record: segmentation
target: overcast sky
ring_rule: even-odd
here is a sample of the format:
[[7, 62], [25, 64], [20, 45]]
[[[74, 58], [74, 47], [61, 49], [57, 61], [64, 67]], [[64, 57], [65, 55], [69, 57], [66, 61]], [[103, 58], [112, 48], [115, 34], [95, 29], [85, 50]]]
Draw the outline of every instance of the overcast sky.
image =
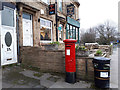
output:
[[91, 27], [93, 27], [99, 24], [103, 23], [108, 20], [113, 21], [117, 26], [118, 22], [118, 3], [120, 0], [79, 0], [80, 4], [79, 15], [80, 13], [80, 21], [81, 29], [87, 29]]

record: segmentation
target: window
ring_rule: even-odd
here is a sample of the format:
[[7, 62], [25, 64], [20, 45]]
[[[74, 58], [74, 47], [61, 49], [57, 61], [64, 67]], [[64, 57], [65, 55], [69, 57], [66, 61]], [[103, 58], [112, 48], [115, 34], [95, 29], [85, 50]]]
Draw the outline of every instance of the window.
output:
[[71, 25], [69, 24], [67, 24], [66, 35], [66, 39], [74, 39], [79, 40], [79, 28]]
[[66, 39], [69, 39], [69, 25], [67, 23], [67, 28], [66, 35]]
[[12, 37], [10, 33], [11, 32], [7, 32], [5, 36], [5, 42], [8, 47], [10, 47], [12, 43]]
[[70, 26], [70, 39], [72, 39], [72, 36], [73, 32], [72, 34], [73, 30], [71, 24]]
[[23, 18], [25, 19], [32, 20], [32, 15], [25, 13], [23, 13]]
[[76, 40], [78, 40], [78, 28], [76, 28]]
[[75, 27], [73, 27], [73, 39], [75, 39], [75, 34], [76, 30], [75, 32]]
[[41, 40], [46, 41], [51, 41], [52, 31], [52, 22], [48, 20], [41, 18], [40, 21], [40, 34]]
[[2, 25], [10, 26], [14, 27], [14, 10], [10, 8], [6, 7], [4, 7], [4, 10], [2, 12]]
[[59, 36], [59, 41], [62, 41], [63, 39], [63, 25], [61, 24], [59, 24], [59, 30], [58, 28], [59, 32], [58, 30]]
[[49, 4], [49, 0], [42, 0], [44, 3]]
[[62, 12], [62, 0], [59, 0], [59, 11]]

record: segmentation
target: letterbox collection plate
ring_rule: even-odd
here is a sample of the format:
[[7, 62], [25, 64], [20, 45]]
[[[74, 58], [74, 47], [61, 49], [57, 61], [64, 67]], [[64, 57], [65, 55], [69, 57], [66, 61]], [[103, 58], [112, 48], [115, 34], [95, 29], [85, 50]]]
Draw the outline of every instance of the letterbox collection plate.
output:
[[108, 77], [108, 72], [100, 72], [100, 77], [104, 77], [104, 78]]
[[66, 51], [66, 55], [70, 55], [70, 49], [67, 49]]

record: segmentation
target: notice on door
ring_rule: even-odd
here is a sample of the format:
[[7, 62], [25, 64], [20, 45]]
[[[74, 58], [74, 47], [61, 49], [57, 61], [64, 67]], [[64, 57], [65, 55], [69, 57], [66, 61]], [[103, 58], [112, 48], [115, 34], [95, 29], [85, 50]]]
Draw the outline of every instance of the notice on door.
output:
[[70, 49], [65, 50], [68, 52], [66, 52], [67, 54], [65, 55], [70, 55]]
[[100, 77], [108, 77], [108, 72], [100, 72]]

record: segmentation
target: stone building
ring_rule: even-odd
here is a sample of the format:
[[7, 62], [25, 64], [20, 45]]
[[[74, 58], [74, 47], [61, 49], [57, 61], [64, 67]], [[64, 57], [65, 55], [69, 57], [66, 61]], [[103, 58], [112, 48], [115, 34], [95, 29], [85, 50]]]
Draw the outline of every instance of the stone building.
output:
[[[17, 3], [18, 8], [19, 20], [19, 38], [20, 46], [39, 46], [43, 43], [48, 43], [57, 41], [56, 38], [56, 16], [54, 15], [49, 15], [49, 10], [48, 5], [50, 4], [54, 4], [55, 2], [56, 1], [52, 0], [52, 2], [49, 1], [47, 2], [43, 0], [40, 2], [27, 2]], [[61, 0], [59, 0], [57, 4], [57, 14], [58, 18], [57, 22], [58, 30], [58, 41], [61, 42], [65, 39], [71, 38], [76, 39], [78, 39], [79, 35], [79, 31], [76, 29], [79, 29], [79, 22], [77, 21], [75, 21], [79, 19], [79, 4], [80, 6], [79, 2], [75, 2], [74, 0], [70, 2], [64, 2]], [[71, 17], [67, 17], [67, 5], [70, 5], [70, 3], [73, 3], [75, 7], [75, 14], [70, 18]], [[77, 35], [74, 34], [76, 33]], [[66, 26], [67, 24], [67, 28]], [[72, 27], [73, 26], [75, 27]]]
[[[0, 18], [1, 21], [0, 26], [1, 30], [0, 31], [0, 40], [2, 41], [2, 37], [10, 36], [5, 39], [5, 40], [9, 39], [8, 44], [10, 45], [6, 45], [8, 41], [1, 42], [1, 46], [3, 45], [4, 46], [5, 44], [5, 49], [3, 46], [3, 49], [1, 48], [1, 52], [5, 52], [6, 53], [1, 53], [1, 61], [3, 61], [6, 61], [1, 65], [4, 65], [17, 62], [17, 49], [19, 53], [19, 47], [29, 46], [32, 47], [38, 47], [44, 44], [49, 44], [49, 43], [58, 41], [63, 44], [63, 40], [72, 38], [73, 39], [77, 39], [79, 43], [79, 30], [80, 26], [79, 19], [79, 9], [80, 3], [76, 0], [57, 0], [57, 31], [56, 28], [56, 14], [50, 15], [49, 14], [49, 5], [54, 4], [55, 4], [56, 0], [38, 0], [38, 2], [8, 2], [0, 3], [0, 7], [1, 11], [0, 10], [0, 15], [3, 19]], [[5, 25], [6, 32], [3, 31], [2, 28], [3, 30]], [[4, 56], [6, 56], [4, 59], [4, 60], [3, 59]], [[5, 35], [1, 34], [4, 33]], [[10, 30], [11, 27], [11, 32]], [[6, 33], [9, 32], [11, 33]]]

